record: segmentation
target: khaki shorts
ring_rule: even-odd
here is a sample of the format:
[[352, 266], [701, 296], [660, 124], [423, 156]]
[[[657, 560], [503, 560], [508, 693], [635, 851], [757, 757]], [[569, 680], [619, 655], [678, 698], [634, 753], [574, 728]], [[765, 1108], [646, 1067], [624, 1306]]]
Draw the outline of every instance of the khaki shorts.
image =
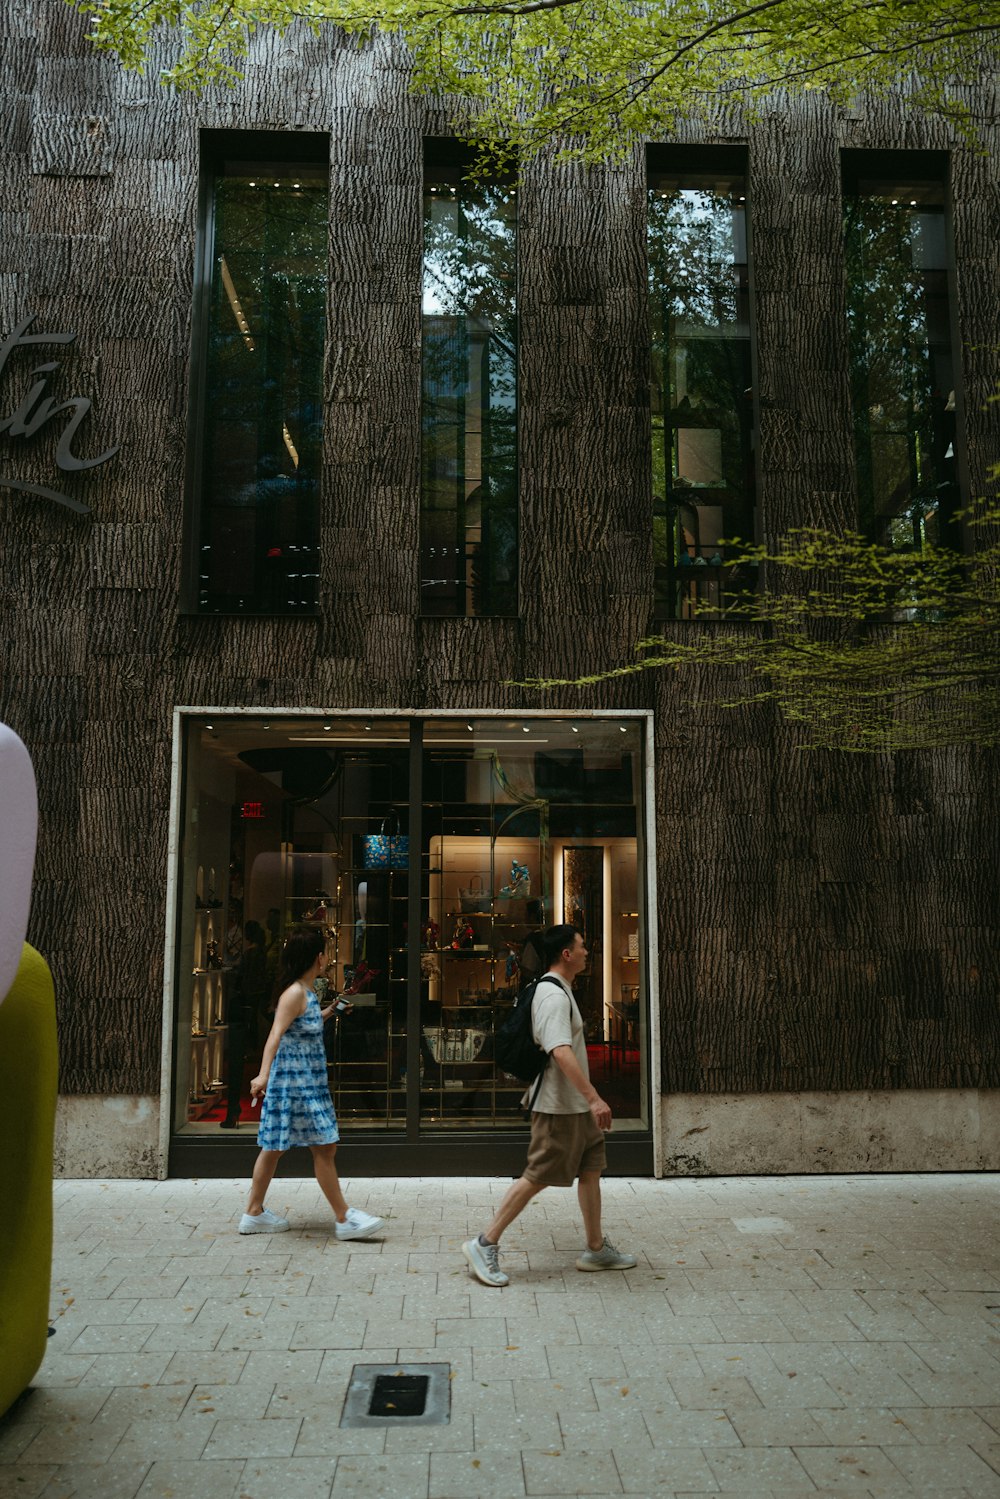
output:
[[607, 1164], [604, 1136], [589, 1112], [563, 1115], [533, 1112], [531, 1118], [531, 1136], [527, 1160], [523, 1175], [528, 1181], [547, 1186], [570, 1186], [582, 1172], [603, 1171]]

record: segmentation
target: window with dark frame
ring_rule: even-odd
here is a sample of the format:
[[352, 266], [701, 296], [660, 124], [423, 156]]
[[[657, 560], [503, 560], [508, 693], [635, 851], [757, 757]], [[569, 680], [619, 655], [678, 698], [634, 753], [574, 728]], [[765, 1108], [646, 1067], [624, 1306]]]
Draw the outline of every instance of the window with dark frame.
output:
[[253, 715], [238, 712], [184, 715], [184, 841], [177, 872], [177, 1015], [173, 1118], [175, 1132], [202, 1136], [257, 1122], [247, 1083], [258, 1072], [281, 945], [289, 932], [304, 925], [323, 935], [325, 958], [316, 993], [349, 993], [354, 1010], [332, 1021], [325, 1034], [330, 1086], [342, 1131], [377, 1130], [394, 1139], [521, 1127], [523, 1086], [495, 1062], [494, 1034], [532, 970], [531, 937], [555, 922], [570, 921], [583, 932], [590, 960], [575, 984], [592, 1079], [625, 1130], [649, 1129], [647, 974], [644, 853], [644, 722], [634, 717], [441, 718]]
[[329, 144], [326, 134], [202, 132], [202, 208], [199, 305], [192, 418], [188, 600], [193, 613], [290, 615], [314, 613], [318, 605], [320, 480], [322, 456], [322, 388], [328, 270]]
[[650, 148], [648, 159], [648, 263], [652, 350], [651, 387], [655, 614], [661, 619], [720, 619], [733, 601], [754, 586], [756, 570], [734, 563], [735, 543], [755, 540], [754, 404], [753, 399], [745, 150], [730, 147], [676, 148]]
[[960, 494], [956, 453], [956, 373], [947, 197], [947, 155], [921, 152], [880, 154], [851, 151], [842, 154], [852, 395], [861, 528], [870, 539], [900, 550], [918, 549], [927, 542], [960, 547]]
[[516, 180], [513, 174], [469, 178], [472, 159], [451, 141], [425, 142], [424, 207], [420, 567], [421, 613], [432, 616], [469, 617], [516, 615], [518, 607], [518, 506], [517, 427], [518, 373]]

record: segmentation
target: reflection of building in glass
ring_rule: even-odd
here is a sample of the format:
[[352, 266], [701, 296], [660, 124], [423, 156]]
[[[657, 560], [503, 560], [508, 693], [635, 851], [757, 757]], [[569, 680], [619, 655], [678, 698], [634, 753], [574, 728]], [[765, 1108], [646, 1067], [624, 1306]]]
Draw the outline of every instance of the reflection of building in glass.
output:
[[949, 292], [950, 260], [945, 206], [946, 158], [918, 154], [894, 174], [870, 175], [878, 166], [864, 153], [845, 153], [844, 204], [846, 230], [852, 390], [862, 528], [874, 539], [901, 548], [918, 547], [926, 541], [958, 541], [955, 517], [959, 504], [956, 452], [956, 383], [953, 354], [953, 323]]
[[453, 151], [427, 148], [424, 187], [422, 492], [421, 497], [421, 610], [428, 615], [501, 615], [517, 611], [517, 400], [516, 189], [512, 178], [472, 182], [466, 177], [471, 164]]
[[654, 557], [657, 613], [665, 618], [719, 617], [729, 600], [747, 581], [731, 563], [732, 541], [754, 540], [753, 416], [745, 164], [740, 152], [701, 152], [705, 165], [699, 171], [697, 151], [650, 150], [648, 244], [652, 358]]
[[310, 613], [317, 607], [319, 567], [319, 483], [322, 454], [322, 381], [326, 310], [328, 215], [327, 136], [306, 135], [283, 147], [284, 160], [273, 161], [274, 137], [256, 136], [246, 145], [247, 157], [236, 158], [224, 132], [204, 132], [202, 158], [208, 205], [201, 232], [208, 304], [199, 367], [203, 384], [194, 429], [198, 503], [189, 538], [194, 555], [192, 601], [199, 612]]

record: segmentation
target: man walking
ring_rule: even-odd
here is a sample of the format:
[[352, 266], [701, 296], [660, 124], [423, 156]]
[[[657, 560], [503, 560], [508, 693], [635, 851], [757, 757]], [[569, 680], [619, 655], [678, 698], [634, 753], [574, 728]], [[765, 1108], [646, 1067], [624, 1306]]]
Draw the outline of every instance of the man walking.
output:
[[530, 1147], [523, 1175], [510, 1187], [488, 1229], [463, 1244], [463, 1252], [474, 1275], [485, 1285], [502, 1288], [510, 1279], [498, 1266], [498, 1248], [501, 1235], [532, 1199], [547, 1186], [570, 1186], [578, 1177], [578, 1196], [588, 1246], [575, 1263], [581, 1272], [634, 1268], [636, 1256], [618, 1252], [602, 1232], [600, 1175], [607, 1165], [604, 1134], [611, 1129], [612, 1111], [590, 1083], [583, 1021], [572, 992], [572, 983], [585, 967], [589, 956], [581, 933], [574, 925], [556, 925], [543, 934], [543, 947], [548, 968], [533, 993], [531, 1016], [533, 1037], [549, 1058], [532, 1106]]

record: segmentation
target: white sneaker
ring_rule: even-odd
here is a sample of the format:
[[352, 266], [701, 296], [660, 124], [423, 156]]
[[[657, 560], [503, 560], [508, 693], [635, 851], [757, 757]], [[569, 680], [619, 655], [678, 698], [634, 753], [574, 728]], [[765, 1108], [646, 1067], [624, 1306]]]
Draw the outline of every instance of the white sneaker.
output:
[[288, 1231], [290, 1226], [288, 1220], [280, 1217], [264, 1207], [259, 1215], [242, 1214], [239, 1226], [239, 1234], [272, 1233]]
[[348, 1208], [345, 1221], [335, 1223], [335, 1236], [339, 1241], [369, 1239], [381, 1231], [385, 1225], [385, 1219], [371, 1215], [355, 1208]]

